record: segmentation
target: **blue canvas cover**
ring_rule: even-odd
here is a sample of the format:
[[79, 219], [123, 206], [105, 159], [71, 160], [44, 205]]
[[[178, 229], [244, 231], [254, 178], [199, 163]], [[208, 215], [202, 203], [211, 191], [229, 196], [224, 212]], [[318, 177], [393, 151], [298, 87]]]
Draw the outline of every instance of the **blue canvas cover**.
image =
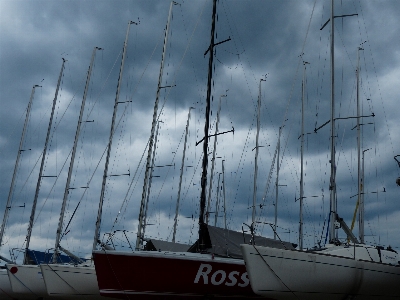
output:
[[[27, 250], [27, 252], [28, 260], [29, 264], [35, 265], [53, 263], [53, 253], [39, 251], [33, 250]], [[73, 259], [69, 256], [60, 254], [58, 257], [57, 263], [59, 263], [64, 264], [62, 263], [71, 264], [77, 264], [78, 262]], [[86, 259], [82, 258], [83, 262], [84, 261]]]

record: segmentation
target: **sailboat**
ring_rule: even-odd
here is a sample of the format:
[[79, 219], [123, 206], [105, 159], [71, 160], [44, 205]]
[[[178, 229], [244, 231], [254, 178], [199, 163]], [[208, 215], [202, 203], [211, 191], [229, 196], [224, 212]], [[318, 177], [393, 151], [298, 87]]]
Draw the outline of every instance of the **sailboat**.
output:
[[[15, 180], [21, 156], [21, 154], [24, 150], [22, 148], [24, 143], [24, 139], [32, 105], [32, 103], [36, 87], [41, 87], [38, 85], [34, 85], [31, 94], [27, 109], [27, 111], [22, 133], [19, 147], [16, 161], [13, 174], [9, 193], [6, 206], [5, 212], [3, 218], [2, 225], [0, 229], [0, 247], [2, 246], [5, 229], [8, 218], [9, 212], [10, 211], [14, 188]], [[9, 279], [7, 269], [5, 266], [0, 266], [0, 295], [1, 299], [11, 299], [17, 296], [13, 293]], [[4, 262], [13, 263], [12, 261], [4, 257], [0, 257]]]
[[[93, 256], [101, 296], [128, 299], [146, 298], [148, 297], [165, 299], [179, 297], [185, 299], [208, 297], [228, 297], [232, 299], [243, 299], [257, 297], [250, 288], [249, 280], [239, 246], [242, 241], [250, 242], [251, 235], [211, 226], [205, 222], [207, 171], [208, 158], [207, 151], [208, 146], [211, 90], [216, 12], [216, 0], [214, 0], [212, 12], [211, 41], [208, 51], [209, 55], [208, 83], [207, 87], [206, 110], [203, 145], [203, 156], [199, 222], [199, 237], [196, 243], [186, 252], [175, 250], [144, 251], [137, 247], [136, 251], [129, 252], [125, 251], [105, 250], [105, 249], [93, 251]], [[292, 244], [264, 238], [257, 238], [261, 244], [279, 248], [294, 248]], [[138, 231], [138, 239], [144, 239], [143, 235]], [[143, 241], [138, 240], [137, 246]]]
[[276, 249], [269, 247], [242, 244], [242, 250], [252, 288], [255, 293], [262, 296], [277, 299], [343, 299], [348, 296], [356, 296], [362, 299], [398, 299], [400, 292], [399, 282], [400, 278], [400, 268], [397, 253], [390, 249], [363, 245], [339, 245], [328, 244], [326, 249], [318, 251], [306, 251], [283, 249]]
[[[86, 263], [82, 261], [78, 264], [73, 265], [61, 264], [57, 263], [58, 249], [68, 253], [67, 251], [60, 246], [60, 234], [62, 227], [63, 209], [61, 212], [59, 227], [57, 231], [56, 247], [53, 264], [41, 264], [40, 266], [45, 281], [48, 294], [52, 296], [59, 296], [71, 298], [101, 299], [98, 287], [96, 273], [95, 269], [92, 263]], [[117, 108], [119, 101], [119, 94], [121, 85], [130, 27], [134, 22], [129, 20], [123, 48], [122, 56], [116, 95], [109, 140], [101, 193], [94, 237], [94, 249], [97, 244], [101, 219], [102, 204], [103, 202], [105, 185], [112, 142]], [[89, 68], [87, 81], [84, 94], [85, 99], [89, 84], [90, 74], [92, 68], [95, 51], [102, 48], [95, 47], [93, 51], [91, 63]], [[84, 101], [83, 99], [81, 110], [73, 151], [74, 152], [76, 148], [77, 138], [79, 134], [79, 128], [84, 106]], [[64, 200], [68, 193], [69, 183], [68, 181], [70, 177], [68, 176], [67, 184], [65, 193]], [[71, 164], [69, 173], [71, 173], [73, 161], [71, 157]], [[66, 206], [64, 201], [63, 206]]]
[[27, 236], [25, 242], [24, 264], [21, 265], [13, 263], [6, 264], [8, 275], [13, 292], [24, 298], [31, 299], [36, 299], [39, 297], [46, 297], [48, 296], [42, 274], [39, 265], [30, 265], [29, 248], [35, 213], [42, 177], [42, 173], [44, 165], [50, 133], [52, 126], [53, 117], [59, 89], [66, 60], [64, 58], [59, 76], [55, 96], [53, 102], [51, 115], [48, 127], [45, 145], [42, 155], [42, 159], [33, 203], [29, 223]]
[[[358, 240], [337, 213], [335, 173], [336, 172], [334, 142], [335, 132], [334, 117], [334, 50], [333, 46], [334, 26], [334, 6], [332, 0], [331, 11], [331, 93], [331, 171], [330, 226], [329, 231], [330, 243], [323, 248], [315, 248], [310, 250], [278, 249], [257, 245], [242, 244], [241, 247], [246, 266], [253, 291], [258, 295], [275, 299], [346, 299], [398, 299], [400, 295], [400, 255], [390, 247], [372, 246], [364, 244], [363, 236]], [[342, 227], [351, 242], [342, 243], [338, 240], [336, 229]], [[359, 230], [362, 235], [363, 230]]]
[[[40, 266], [41, 273], [43, 277], [48, 295], [52, 296], [79, 295], [83, 295], [87, 297], [98, 295], [97, 283], [94, 270], [89, 265], [85, 265], [83, 260], [75, 256], [67, 250], [61, 247], [60, 243], [62, 235], [64, 214], [70, 186], [71, 175], [72, 173], [77, 144], [79, 136], [85, 104], [86, 97], [90, 81], [91, 72], [93, 68], [93, 64], [96, 52], [96, 50], [103, 50], [98, 47], [94, 47], [88, 72], [87, 79], [82, 102], [74, 143], [72, 150], [70, 165], [68, 173], [67, 181], [62, 204], [59, 222], [56, 235], [55, 250], [52, 258], [51, 263], [41, 263]], [[74, 258], [72, 265], [60, 263], [60, 250], [65, 252], [70, 256]], [[80, 264], [77, 268], [76, 264]]]

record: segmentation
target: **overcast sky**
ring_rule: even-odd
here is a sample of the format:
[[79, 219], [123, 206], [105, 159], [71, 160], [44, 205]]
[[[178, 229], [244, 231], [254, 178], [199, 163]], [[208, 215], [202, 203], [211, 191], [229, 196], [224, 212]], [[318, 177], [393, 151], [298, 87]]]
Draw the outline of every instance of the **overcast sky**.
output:
[[[42, 178], [30, 248], [40, 250], [53, 248], [74, 138], [90, 62], [94, 47], [104, 48], [96, 51], [72, 175], [64, 225], [71, 221], [61, 245], [82, 256], [90, 255], [105, 163], [105, 153], [109, 137], [123, 45], [129, 20], [137, 23], [131, 25], [118, 105], [104, 200], [101, 237], [104, 241], [111, 232], [114, 244], [121, 249], [129, 248], [123, 229], [131, 244], [135, 243], [144, 172], [161, 60], [164, 35], [171, 1], [16, 1], [0, 0], [0, 169], [0, 213], [5, 210], [28, 103], [34, 85], [41, 85], [35, 91], [16, 181], [1, 253], [8, 256], [11, 249], [23, 248], [53, 101], [63, 58], [67, 60], [62, 75], [43, 174]], [[305, 247], [312, 247], [321, 240], [324, 245], [329, 210], [330, 142], [330, 124], [313, 133], [314, 129], [330, 120], [330, 26], [320, 29], [330, 17], [330, 0], [280, 1], [263, 0], [241, 1], [218, 0], [215, 42], [227, 41], [217, 46], [214, 55], [210, 134], [215, 132], [218, 107], [221, 98], [219, 132], [235, 131], [218, 136], [212, 188], [209, 224], [214, 225], [217, 197], [220, 201], [217, 226], [224, 226], [224, 199], [226, 204], [226, 220], [228, 228], [240, 231], [244, 223], [250, 224], [253, 193], [257, 103], [261, 78], [261, 109], [257, 188], [257, 215], [261, 222], [273, 223], [276, 198], [276, 164], [273, 160], [277, 148], [279, 127], [282, 126], [278, 199], [278, 233], [282, 239], [298, 243], [300, 169], [301, 85], [305, 73], [305, 131], [304, 164], [304, 217]], [[359, 15], [335, 19], [335, 118], [344, 118], [357, 116], [356, 95], [357, 50], [360, 45], [360, 102], [362, 130], [361, 150], [364, 154], [365, 231], [367, 243], [400, 247], [400, 188], [394, 182], [400, 175], [400, 169], [393, 157], [400, 154], [399, 119], [400, 53], [400, 4], [397, 0], [377, 1], [345, 1], [335, 3], [335, 15]], [[179, 208], [177, 242], [192, 243], [197, 239], [202, 146], [195, 143], [203, 139], [208, 58], [210, 36], [212, 1], [182, 1], [173, 6], [158, 109], [159, 123], [153, 175], [148, 208], [146, 236], [171, 241], [188, 111], [192, 107], [188, 133]], [[338, 212], [350, 227], [357, 199], [357, 141], [356, 118], [336, 121], [336, 153]], [[210, 138], [208, 175], [211, 174], [214, 138]], [[258, 232], [266, 236], [274, 235], [269, 225], [258, 226]], [[308, 62], [306, 72], [302, 61]]]

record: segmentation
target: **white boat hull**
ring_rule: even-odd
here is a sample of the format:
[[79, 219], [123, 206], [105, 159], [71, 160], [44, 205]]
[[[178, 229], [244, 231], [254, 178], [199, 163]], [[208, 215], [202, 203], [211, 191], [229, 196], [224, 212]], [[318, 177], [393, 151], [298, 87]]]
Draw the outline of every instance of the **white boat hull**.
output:
[[266, 247], [247, 245], [241, 245], [244, 258], [252, 289], [256, 294], [275, 299], [345, 299], [350, 296], [357, 296], [357, 299], [400, 299], [400, 265], [391, 265], [378, 262], [355, 259], [350, 257], [338, 256], [325, 253], [278, 249]]
[[88, 266], [58, 265], [60, 264], [41, 264], [40, 266], [43, 276], [48, 294], [53, 297], [55, 296], [59, 297], [72, 298], [99, 299], [104, 299], [100, 296], [96, 274], [94, 267]]
[[17, 294], [17, 299], [30, 299], [47, 298], [48, 296], [40, 267], [36, 265], [28, 265], [6, 264], [9, 279], [13, 293]]

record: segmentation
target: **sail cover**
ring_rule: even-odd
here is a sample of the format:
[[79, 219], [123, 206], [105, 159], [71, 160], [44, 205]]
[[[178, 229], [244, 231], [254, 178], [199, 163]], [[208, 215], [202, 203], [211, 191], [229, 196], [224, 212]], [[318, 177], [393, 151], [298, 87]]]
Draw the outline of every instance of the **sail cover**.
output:
[[[242, 254], [240, 244], [247, 244], [251, 243], [251, 235], [235, 231], [207, 225], [206, 230], [206, 239], [205, 237], [207, 252], [212, 253], [218, 256], [236, 258], [243, 258]], [[149, 251], [160, 251], [183, 252], [197, 252], [198, 246], [198, 241], [192, 245], [188, 245], [153, 239], [149, 239], [146, 244], [144, 250]], [[258, 236], [255, 236], [255, 244], [259, 246], [265, 246], [282, 249], [295, 249], [296, 245], [291, 243]]]
[[[243, 258], [242, 252], [240, 248], [240, 244], [251, 244], [251, 235], [246, 233], [239, 232], [227, 229], [206, 225], [205, 241], [207, 252], [224, 257], [239, 258]], [[281, 249], [295, 249], [297, 245], [290, 243], [259, 236], [255, 236], [255, 244], [258, 246], [263, 246]], [[191, 252], [198, 252], [198, 240], [186, 251]]]
[[165, 241], [153, 239], [151, 239], [147, 241], [147, 242], [144, 250], [149, 251], [162, 251], [181, 252], [185, 252], [189, 249], [190, 245], [176, 243]]
[[[251, 235], [231, 230], [216, 227], [208, 225], [208, 232], [211, 243], [211, 247], [208, 251], [216, 255], [221, 256], [236, 258], [243, 258], [242, 254], [240, 244], [247, 244], [251, 243]], [[275, 248], [286, 249], [295, 249], [296, 246], [289, 242], [285, 242], [268, 238], [263, 237], [255, 236], [255, 244], [259, 246], [266, 246]]]

